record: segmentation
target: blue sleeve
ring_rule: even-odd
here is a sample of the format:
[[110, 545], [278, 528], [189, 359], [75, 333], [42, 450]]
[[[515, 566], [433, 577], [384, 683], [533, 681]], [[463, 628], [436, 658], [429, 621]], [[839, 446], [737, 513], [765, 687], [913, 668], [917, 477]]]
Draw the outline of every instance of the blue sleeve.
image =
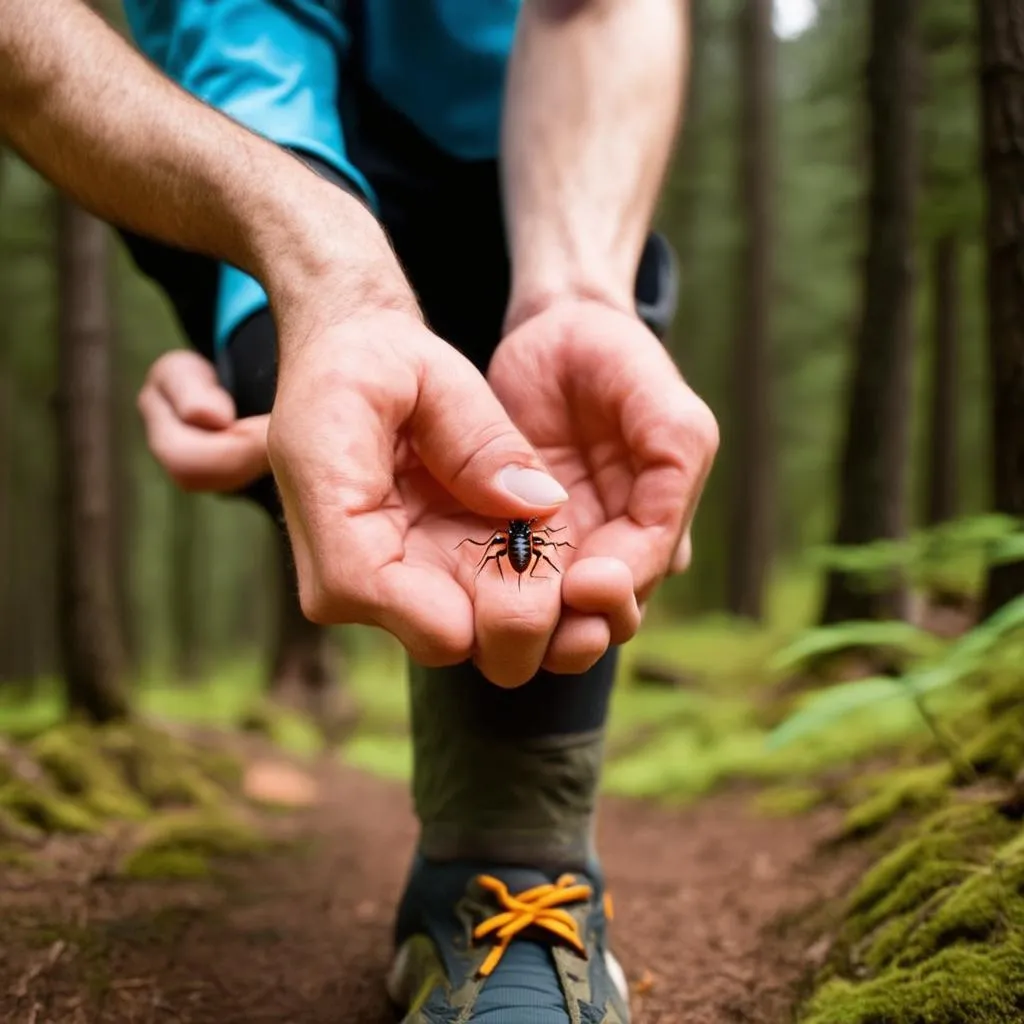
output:
[[[344, 23], [317, 0], [125, 0], [125, 12], [138, 47], [166, 74], [192, 94], [278, 144], [316, 157], [351, 181], [373, 207], [377, 202], [368, 183], [348, 159], [338, 109], [339, 68], [348, 50], [349, 38]], [[258, 282], [234, 268], [225, 265], [222, 269], [214, 338], [218, 349], [241, 322], [268, 302]]]

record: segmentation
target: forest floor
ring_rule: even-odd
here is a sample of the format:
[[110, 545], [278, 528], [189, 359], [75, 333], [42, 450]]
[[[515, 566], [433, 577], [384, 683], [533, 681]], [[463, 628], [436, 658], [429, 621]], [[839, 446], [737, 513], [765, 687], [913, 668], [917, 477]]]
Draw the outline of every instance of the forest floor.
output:
[[[126, 879], [110, 868], [123, 853], [124, 832], [50, 839], [31, 867], [0, 866], [0, 1020], [10, 1024], [329, 1024], [344, 1020], [371, 1023], [394, 1020], [383, 991], [392, 915], [416, 832], [404, 787], [331, 761], [302, 766], [317, 793], [308, 807], [263, 821], [284, 843], [269, 853], [223, 861], [210, 878], [171, 880]], [[866, 863], [864, 849], [830, 846], [842, 816], [825, 809], [782, 822], [754, 815], [746, 796], [733, 792], [674, 809], [616, 797], [604, 800], [600, 821], [601, 845], [615, 903], [614, 945], [632, 984], [635, 1024], [781, 1024], [788, 1021], [807, 975], [824, 958], [822, 907], [848, 889]]]
[[[807, 690], [773, 655], [799, 618], [794, 614], [759, 632], [713, 621], [687, 631], [649, 626], [624, 655], [610, 722], [599, 839], [616, 911], [611, 938], [633, 989], [634, 1024], [1018, 1024], [1024, 1019], [1024, 633], [983, 623], [959, 639], [916, 656], [902, 678], [857, 678]], [[400, 661], [388, 656], [354, 658], [347, 683], [360, 710], [358, 728], [326, 754], [311, 723], [279, 706], [267, 707], [259, 673], [220, 671], [206, 685], [185, 688], [160, 678], [138, 684], [139, 721], [92, 730], [65, 723], [57, 685], [0, 696], [0, 1022], [13, 1024], [381, 1024], [394, 1019], [382, 984], [391, 952], [391, 922], [416, 834], [407, 785], [412, 760]], [[971, 685], [949, 685], [909, 701], [907, 681], [948, 670]], [[672, 681], [654, 678], [667, 665], [682, 669]]]

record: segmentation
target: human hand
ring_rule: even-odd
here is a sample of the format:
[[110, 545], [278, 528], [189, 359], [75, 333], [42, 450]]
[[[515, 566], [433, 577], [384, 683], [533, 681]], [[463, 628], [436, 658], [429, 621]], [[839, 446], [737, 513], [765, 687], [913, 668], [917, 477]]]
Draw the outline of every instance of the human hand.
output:
[[178, 486], [188, 491], [234, 492], [270, 473], [267, 455], [268, 415], [238, 419], [231, 395], [220, 385], [213, 367], [208, 361], [190, 350], [174, 350], [163, 355], [151, 366], [137, 400], [149, 447], [156, 459]]
[[641, 606], [668, 572], [685, 570], [690, 560], [689, 527], [718, 446], [718, 428], [712, 412], [685, 383], [661, 343], [636, 317], [597, 302], [565, 301], [520, 321], [498, 346], [487, 379], [514, 422], [535, 447], [570, 496], [565, 517], [576, 551], [566, 558], [562, 594], [564, 610], [542, 664], [554, 672], [583, 672], [612, 644], [621, 644], [633, 636], [639, 626]]
[[511, 519], [554, 515], [567, 497], [507, 415], [473, 364], [408, 313], [387, 310], [326, 320], [303, 334], [304, 342], [282, 347], [278, 388], [268, 436], [270, 459], [280, 492], [295, 555], [302, 611], [315, 622], [377, 625], [396, 635], [417, 662], [429, 666], [459, 663], [472, 656], [485, 676], [507, 687], [527, 681], [538, 669], [562, 609], [558, 586], [516, 588], [493, 572], [476, 573], [480, 549], [456, 547], [466, 536], [480, 541]]

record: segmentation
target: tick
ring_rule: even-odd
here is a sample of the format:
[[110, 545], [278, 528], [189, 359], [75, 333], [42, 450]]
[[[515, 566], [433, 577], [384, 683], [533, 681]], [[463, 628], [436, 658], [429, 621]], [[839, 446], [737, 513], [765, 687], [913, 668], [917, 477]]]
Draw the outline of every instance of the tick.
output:
[[528, 520], [510, 520], [506, 529], [498, 529], [487, 541], [477, 541], [466, 537], [456, 548], [468, 543], [486, 548], [478, 565], [477, 576], [491, 559], [496, 561], [500, 576], [504, 579], [501, 560], [504, 556], [517, 574], [520, 591], [522, 575], [529, 570], [529, 576], [541, 579], [548, 577], [535, 577], [535, 570], [542, 559], [557, 572], [561, 573], [544, 549], [565, 546], [576, 549], [569, 541], [556, 541], [549, 539], [551, 534], [560, 532], [567, 527], [554, 528], [548, 527], [535, 528], [533, 524], [537, 522], [537, 516]]

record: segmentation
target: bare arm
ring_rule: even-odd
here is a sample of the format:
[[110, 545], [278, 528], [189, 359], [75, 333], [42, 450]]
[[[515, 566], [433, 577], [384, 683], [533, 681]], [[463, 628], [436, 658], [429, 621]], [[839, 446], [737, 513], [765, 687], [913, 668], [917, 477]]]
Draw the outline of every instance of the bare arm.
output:
[[[157, 71], [80, 0], [3, 0], [0, 40], [0, 135], [43, 175], [93, 213], [116, 224], [185, 248], [226, 260], [255, 276], [265, 285], [280, 316], [304, 308], [318, 281], [345, 268], [347, 302], [372, 295], [386, 304], [415, 312], [415, 303], [380, 228], [361, 204], [325, 183], [290, 155], [190, 96]], [[308, 334], [310, 324], [280, 332], [283, 346]]]
[[681, 111], [688, 48], [686, 0], [524, 0], [512, 57], [502, 138], [502, 171], [513, 268], [509, 328], [561, 296], [599, 299], [631, 311], [636, 268], [666, 170]]

